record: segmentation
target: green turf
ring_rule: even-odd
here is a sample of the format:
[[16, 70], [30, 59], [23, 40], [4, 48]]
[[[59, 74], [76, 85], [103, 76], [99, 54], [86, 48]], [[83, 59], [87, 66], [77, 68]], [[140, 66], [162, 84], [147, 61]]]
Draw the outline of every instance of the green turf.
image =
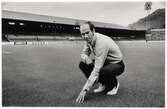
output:
[[80, 60], [80, 54], [83, 44], [82, 42], [63, 42], [50, 42], [45, 45], [3, 45], [2, 48], [2, 106], [42, 106], [48, 107], [52, 106], [57, 107], [119, 107], [165, 107], [165, 41], [154, 42], [150, 42], [147, 44], [143, 41], [124, 41], [118, 43], [122, 51], [124, 56], [124, 60], [126, 67], [125, 71], [122, 75], [118, 77], [120, 84], [120, 88], [117, 95], [113, 96], [109, 96], [102, 94], [93, 94], [91, 91], [88, 95], [85, 102], [81, 104], [74, 103], [80, 91], [86, 80], [86, 79], [79, 69], [78, 64]]

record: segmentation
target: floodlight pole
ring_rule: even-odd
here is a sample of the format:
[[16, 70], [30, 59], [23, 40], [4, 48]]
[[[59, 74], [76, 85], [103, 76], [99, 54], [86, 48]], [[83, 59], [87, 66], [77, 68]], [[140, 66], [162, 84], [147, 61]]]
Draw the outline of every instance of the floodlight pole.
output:
[[145, 28], [146, 32], [146, 36], [145, 35], [146, 40], [146, 44], [147, 42], [147, 37], [146, 37], [150, 32], [149, 32], [151, 28], [150, 19], [150, 15], [149, 17], [150, 14], [152, 2], [146, 2], [145, 5], [145, 7], [144, 7], [147, 13], [146, 19], [146, 23], [144, 24], [146, 24]]
[[146, 26], [146, 30], [149, 30], [150, 22], [149, 23], [150, 18], [149, 20], [149, 15], [151, 10], [152, 2], [146, 2], [145, 5], [145, 9], [147, 12], [148, 19], [146, 18], [146, 25], [147, 23], [148, 21], [148, 28], [147, 25]]

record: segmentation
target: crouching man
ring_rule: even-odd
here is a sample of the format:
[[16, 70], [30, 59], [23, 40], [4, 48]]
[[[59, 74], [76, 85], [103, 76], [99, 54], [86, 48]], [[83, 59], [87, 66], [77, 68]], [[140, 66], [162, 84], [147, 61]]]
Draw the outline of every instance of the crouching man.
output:
[[[116, 77], [123, 73], [125, 67], [122, 59], [123, 59], [122, 53], [116, 43], [109, 37], [96, 32], [95, 31], [94, 25], [90, 22], [87, 22], [80, 26], [80, 30], [82, 38], [86, 41], [86, 43], [83, 50], [81, 54], [81, 61], [79, 65], [79, 67], [84, 74], [86, 76], [87, 80], [81, 91], [76, 100], [77, 103], [82, 103], [84, 100], [86, 95], [92, 86], [96, 83], [100, 84], [99, 85], [97, 89], [94, 89], [94, 93], [97, 93], [105, 91], [107, 92], [107, 95], [116, 95], [119, 87], [119, 82], [118, 82]], [[92, 59], [90, 58], [90, 54], [92, 54], [94, 55], [94, 59]]]

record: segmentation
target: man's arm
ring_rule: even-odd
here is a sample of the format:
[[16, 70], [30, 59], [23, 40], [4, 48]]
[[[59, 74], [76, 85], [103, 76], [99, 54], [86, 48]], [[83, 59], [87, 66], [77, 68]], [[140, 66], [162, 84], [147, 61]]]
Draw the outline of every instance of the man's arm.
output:
[[81, 53], [81, 55], [85, 55], [89, 56], [91, 52], [90, 48], [87, 43], [87, 41], [84, 45], [83, 49]]
[[89, 90], [96, 81], [99, 75], [100, 74], [95, 75], [97, 74], [91, 74], [88, 79], [86, 83], [78, 96], [76, 100], [77, 103], [83, 103], [85, 99], [85, 97]]
[[98, 79], [99, 75], [99, 72], [103, 65], [106, 59], [109, 49], [109, 48], [108, 46], [104, 44], [103, 46], [103, 44], [97, 48], [97, 50], [95, 58], [95, 66], [92, 72], [91, 73], [91, 74], [85, 84], [78, 97], [76, 101], [76, 102], [80, 102], [79, 103], [83, 102], [87, 92], [88, 92], [93, 85]]
[[109, 47], [105, 44], [98, 46], [97, 50], [96, 51], [95, 62], [95, 66], [92, 72], [91, 73], [91, 74], [88, 79], [83, 88], [83, 90], [88, 90], [89, 92], [90, 89], [97, 80], [99, 76], [100, 69], [102, 68], [107, 56], [109, 49]]
[[91, 50], [87, 43], [86, 42], [81, 53], [81, 61], [87, 64], [93, 63], [92, 62], [92, 61], [89, 57], [90, 53], [91, 55]]

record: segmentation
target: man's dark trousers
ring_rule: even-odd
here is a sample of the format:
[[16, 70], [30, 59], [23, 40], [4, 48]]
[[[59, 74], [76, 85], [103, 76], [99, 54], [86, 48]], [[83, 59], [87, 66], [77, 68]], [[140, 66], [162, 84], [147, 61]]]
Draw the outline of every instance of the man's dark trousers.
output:
[[[112, 89], [116, 86], [117, 86], [118, 82], [116, 77], [120, 75], [124, 72], [125, 66], [123, 62], [124, 61], [120, 61], [119, 63], [114, 64], [105, 62], [99, 73], [100, 73], [98, 82], [104, 85], [105, 85], [106, 89], [106, 91], [108, 91]], [[79, 67], [86, 77], [86, 78], [90, 78], [89, 77], [94, 67], [94, 63], [87, 65], [86, 63], [82, 62], [80, 62], [79, 65]]]

